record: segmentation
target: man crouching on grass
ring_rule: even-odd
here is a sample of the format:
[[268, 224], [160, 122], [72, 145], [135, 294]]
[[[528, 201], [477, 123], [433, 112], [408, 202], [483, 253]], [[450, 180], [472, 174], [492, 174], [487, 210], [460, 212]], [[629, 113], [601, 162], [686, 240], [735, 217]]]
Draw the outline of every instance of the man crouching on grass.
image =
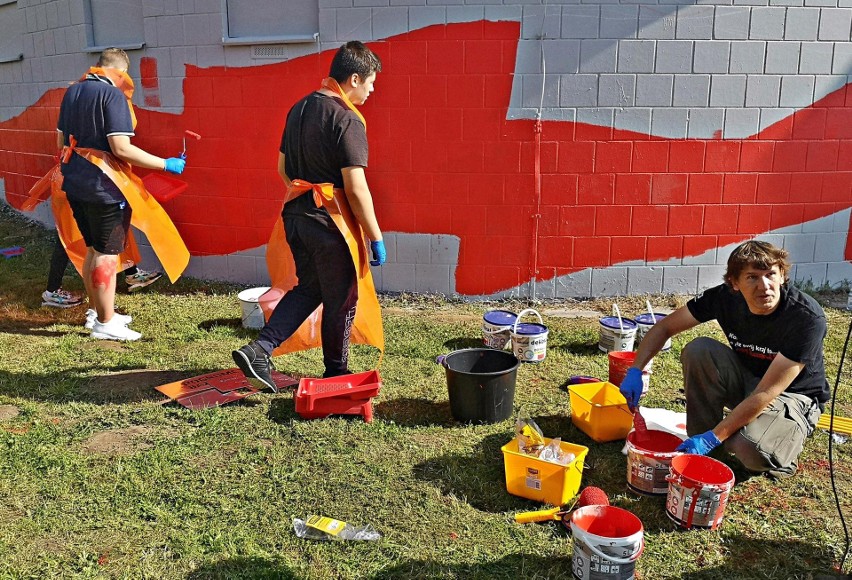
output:
[[[707, 290], [654, 325], [642, 340], [633, 366], [619, 387], [631, 409], [637, 407], [642, 393], [642, 370], [669, 338], [704, 322], [717, 320], [728, 341], [729, 347], [707, 337], [699, 337], [688, 343], [681, 353], [686, 401], [688, 439], [678, 447], [677, 451], [704, 455], [723, 444], [749, 471], [779, 477], [793, 476], [806, 439], [812, 433], [830, 395], [823, 360], [823, 343], [827, 330], [825, 314], [816, 301], [789, 284], [788, 276], [791, 266], [786, 251], [763, 241], [748, 241], [735, 248], [729, 257], [723, 284]], [[725, 416], [724, 407], [732, 410]]]

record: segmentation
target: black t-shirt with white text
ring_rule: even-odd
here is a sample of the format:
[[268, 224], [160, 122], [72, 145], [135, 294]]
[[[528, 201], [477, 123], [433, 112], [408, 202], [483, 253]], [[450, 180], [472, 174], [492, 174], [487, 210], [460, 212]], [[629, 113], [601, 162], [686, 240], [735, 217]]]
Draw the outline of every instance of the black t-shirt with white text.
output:
[[827, 332], [827, 325], [824, 311], [814, 299], [791, 286], [782, 285], [780, 302], [776, 310], [767, 315], [756, 315], [750, 312], [746, 301], [740, 292], [734, 291], [724, 284], [706, 290], [686, 304], [690, 312], [699, 322], [717, 320], [731, 347], [745, 367], [756, 377], [762, 377], [777, 354], [805, 366], [785, 391], [813, 397], [823, 404], [830, 397], [825, 373], [823, 355], [823, 342]]

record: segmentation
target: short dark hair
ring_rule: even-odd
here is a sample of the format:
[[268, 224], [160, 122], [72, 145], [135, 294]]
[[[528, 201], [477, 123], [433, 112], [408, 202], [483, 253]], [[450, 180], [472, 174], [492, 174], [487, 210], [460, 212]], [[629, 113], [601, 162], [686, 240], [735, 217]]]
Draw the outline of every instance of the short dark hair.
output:
[[791, 264], [788, 259], [789, 255], [787, 251], [768, 242], [756, 240], [751, 240], [741, 244], [733, 250], [728, 259], [726, 272], [724, 276], [724, 281], [730, 287], [733, 281], [737, 279], [744, 269], [750, 266], [764, 270], [768, 270], [777, 265], [785, 283], [789, 282], [789, 272], [791, 268]]
[[380, 72], [382, 67], [380, 58], [360, 41], [351, 41], [340, 47], [332, 60], [329, 76], [342, 83], [354, 73], [365, 79], [374, 73]]
[[127, 54], [123, 49], [117, 48], [106, 48], [100, 55], [98, 62], [98, 66], [105, 68], [121, 68], [125, 69], [129, 68], [130, 60]]

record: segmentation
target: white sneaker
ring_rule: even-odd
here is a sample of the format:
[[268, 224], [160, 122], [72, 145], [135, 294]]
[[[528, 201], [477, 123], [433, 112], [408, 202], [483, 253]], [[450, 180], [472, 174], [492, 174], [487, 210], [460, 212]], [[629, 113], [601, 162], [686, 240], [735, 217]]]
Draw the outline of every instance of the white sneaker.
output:
[[95, 319], [91, 335], [92, 338], [105, 340], [132, 341], [138, 340], [142, 335], [126, 326], [114, 316], [108, 323], [102, 323], [97, 319]]
[[[92, 330], [97, 319], [97, 315], [96, 311], [92, 309], [88, 309], [86, 312], [86, 320], [84, 326], [87, 330]], [[114, 313], [113, 318], [114, 320], [117, 319], [127, 326], [132, 322], [132, 317], [129, 315], [125, 315], [118, 313]]]

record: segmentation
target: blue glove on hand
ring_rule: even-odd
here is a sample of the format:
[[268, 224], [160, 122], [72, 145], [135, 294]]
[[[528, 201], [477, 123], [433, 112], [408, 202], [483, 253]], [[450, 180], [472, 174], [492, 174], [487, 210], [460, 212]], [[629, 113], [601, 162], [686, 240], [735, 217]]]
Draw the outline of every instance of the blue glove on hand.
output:
[[381, 239], [378, 241], [372, 241], [370, 245], [372, 253], [374, 259], [369, 263], [373, 266], [379, 266], [383, 265], [386, 261], [386, 251], [384, 243]]
[[631, 366], [628, 370], [620, 386], [620, 391], [627, 401], [628, 407], [632, 411], [638, 406], [643, 390], [642, 370]]
[[185, 159], [176, 157], [174, 157], [165, 159], [165, 171], [176, 174], [181, 174], [184, 170], [186, 163]]
[[706, 455], [722, 443], [711, 430], [704, 433], [688, 438], [676, 448], [676, 451], [689, 454]]

